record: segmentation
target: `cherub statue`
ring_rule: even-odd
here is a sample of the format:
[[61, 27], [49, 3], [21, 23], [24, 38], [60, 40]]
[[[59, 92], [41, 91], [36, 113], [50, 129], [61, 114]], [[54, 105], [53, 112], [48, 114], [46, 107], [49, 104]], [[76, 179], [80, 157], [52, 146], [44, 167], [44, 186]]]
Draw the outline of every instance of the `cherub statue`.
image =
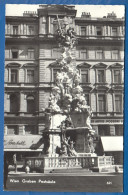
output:
[[60, 108], [57, 104], [58, 99], [55, 97], [57, 96], [55, 96], [52, 94], [51, 93], [50, 100], [49, 105], [50, 103], [49, 107], [52, 111], [59, 112], [62, 110]]
[[94, 150], [93, 138], [94, 137], [90, 136], [88, 138], [88, 144], [90, 149], [90, 153], [94, 153], [95, 149]]
[[74, 148], [74, 142], [72, 141], [71, 140], [68, 148], [68, 155], [71, 156], [77, 156], [77, 153]]
[[89, 129], [92, 129], [92, 127], [90, 123], [91, 123], [91, 119], [92, 111], [89, 110], [91, 109], [87, 110], [87, 114], [88, 116], [86, 118], [86, 124]]
[[68, 156], [67, 149], [66, 145], [62, 144], [62, 148], [60, 150], [60, 156], [64, 157], [67, 156]]

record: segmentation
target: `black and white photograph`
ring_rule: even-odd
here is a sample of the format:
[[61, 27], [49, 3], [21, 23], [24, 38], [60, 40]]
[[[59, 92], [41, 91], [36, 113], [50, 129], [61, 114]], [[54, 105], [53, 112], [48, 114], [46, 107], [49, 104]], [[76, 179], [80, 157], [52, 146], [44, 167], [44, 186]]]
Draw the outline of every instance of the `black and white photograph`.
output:
[[5, 52], [4, 85], [4, 169], [3, 173], [4, 177], [4, 191], [76, 192], [123, 192], [123, 137], [124, 85], [124, 52], [125, 30], [125, 6], [121, 5], [70, 5], [48, 4], [6, 4], [5, 27]]

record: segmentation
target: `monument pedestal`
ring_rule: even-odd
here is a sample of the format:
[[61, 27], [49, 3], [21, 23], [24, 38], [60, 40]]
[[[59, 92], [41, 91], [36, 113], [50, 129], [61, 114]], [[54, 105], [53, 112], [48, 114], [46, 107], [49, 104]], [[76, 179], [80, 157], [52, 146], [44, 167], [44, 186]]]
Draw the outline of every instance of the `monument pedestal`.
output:
[[90, 153], [90, 148], [88, 142], [88, 134], [89, 130], [87, 128], [85, 129], [80, 130], [82, 129], [78, 130], [76, 130], [76, 135], [75, 148], [77, 153]]
[[[49, 137], [49, 144], [48, 155], [52, 157], [57, 156], [56, 153], [57, 148], [61, 148], [62, 146], [62, 142], [64, 142], [65, 137], [70, 137], [70, 140], [74, 142], [74, 149], [75, 149], [77, 153], [94, 153], [93, 145], [93, 141], [89, 140], [91, 136], [89, 128], [86, 122], [88, 117], [88, 113], [86, 112], [79, 113], [77, 112], [72, 112], [74, 113], [70, 113], [67, 117], [65, 114], [59, 113], [55, 113], [47, 114], [46, 117], [46, 132], [48, 133]], [[71, 126], [66, 126], [67, 124], [67, 122], [69, 122]]]
[[55, 134], [51, 134], [49, 135], [50, 141], [49, 152], [48, 156], [53, 157], [57, 156], [56, 157], [58, 156], [57, 151], [58, 146], [60, 149], [61, 147], [61, 138], [59, 132], [58, 134], [56, 133], [57, 134], [53, 133]]

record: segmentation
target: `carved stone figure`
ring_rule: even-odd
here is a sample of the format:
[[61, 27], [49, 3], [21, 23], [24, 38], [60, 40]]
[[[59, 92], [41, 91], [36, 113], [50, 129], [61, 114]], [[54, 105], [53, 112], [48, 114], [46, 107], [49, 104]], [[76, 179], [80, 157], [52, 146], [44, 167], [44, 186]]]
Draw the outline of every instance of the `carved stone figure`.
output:
[[91, 136], [89, 136], [88, 141], [89, 146], [90, 150], [90, 153], [94, 153], [95, 149], [94, 148], [93, 141], [93, 137]]
[[64, 157], [67, 156], [68, 156], [66, 144], [65, 146], [63, 143], [62, 148], [60, 151], [60, 156]]
[[[68, 128], [72, 128], [73, 126], [70, 116], [71, 114], [76, 113], [83, 113], [82, 117], [85, 116], [86, 125], [85, 125], [89, 130], [93, 130], [90, 124], [91, 111], [90, 106], [88, 106], [86, 101], [82, 87], [80, 86], [81, 78], [74, 59], [73, 49], [77, 41], [77, 38], [75, 32], [73, 28], [68, 22], [68, 20], [64, 21], [59, 19], [57, 15], [58, 28], [56, 38], [61, 48], [62, 46], [63, 52], [61, 58], [58, 62], [58, 64], [60, 71], [56, 74], [55, 85], [52, 90], [52, 93], [49, 100], [49, 107], [51, 114], [53, 114], [59, 112], [64, 114], [68, 116], [67, 117], [66, 120], [61, 123], [60, 127], [61, 131], [61, 135], [63, 147], [62, 152], [66, 153], [66, 149], [67, 147], [68, 155], [72, 156], [76, 156], [77, 154], [73, 146], [72, 142], [67, 144], [66, 141], [66, 129]], [[47, 152], [48, 143], [44, 143], [47, 147], [45, 147], [46, 152]], [[91, 149], [92, 147], [91, 139], [89, 143]]]
[[70, 141], [70, 143], [68, 147], [68, 155], [71, 156], [77, 156], [77, 153], [74, 148], [74, 142], [72, 141]]

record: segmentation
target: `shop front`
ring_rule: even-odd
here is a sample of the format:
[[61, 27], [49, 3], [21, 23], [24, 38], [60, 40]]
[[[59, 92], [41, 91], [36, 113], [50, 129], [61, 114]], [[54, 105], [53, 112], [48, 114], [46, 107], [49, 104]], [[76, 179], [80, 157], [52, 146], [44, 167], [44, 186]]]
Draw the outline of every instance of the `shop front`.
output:
[[121, 165], [123, 165], [123, 136], [101, 136], [101, 142], [103, 153], [104, 155], [109, 156], [113, 156], [114, 158], [114, 164]]
[[43, 142], [43, 137], [40, 135], [31, 135], [27, 136], [23, 135], [6, 135], [8, 136], [4, 136], [4, 153], [5, 159], [9, 162], [7, 163], [12, 164], [13, 162], [13, 155], [16, 154], [16, 158], [19, 163], [23, 161], [24, 157], [31, 156], [38, 156], [42, 151], [44, 146]]

